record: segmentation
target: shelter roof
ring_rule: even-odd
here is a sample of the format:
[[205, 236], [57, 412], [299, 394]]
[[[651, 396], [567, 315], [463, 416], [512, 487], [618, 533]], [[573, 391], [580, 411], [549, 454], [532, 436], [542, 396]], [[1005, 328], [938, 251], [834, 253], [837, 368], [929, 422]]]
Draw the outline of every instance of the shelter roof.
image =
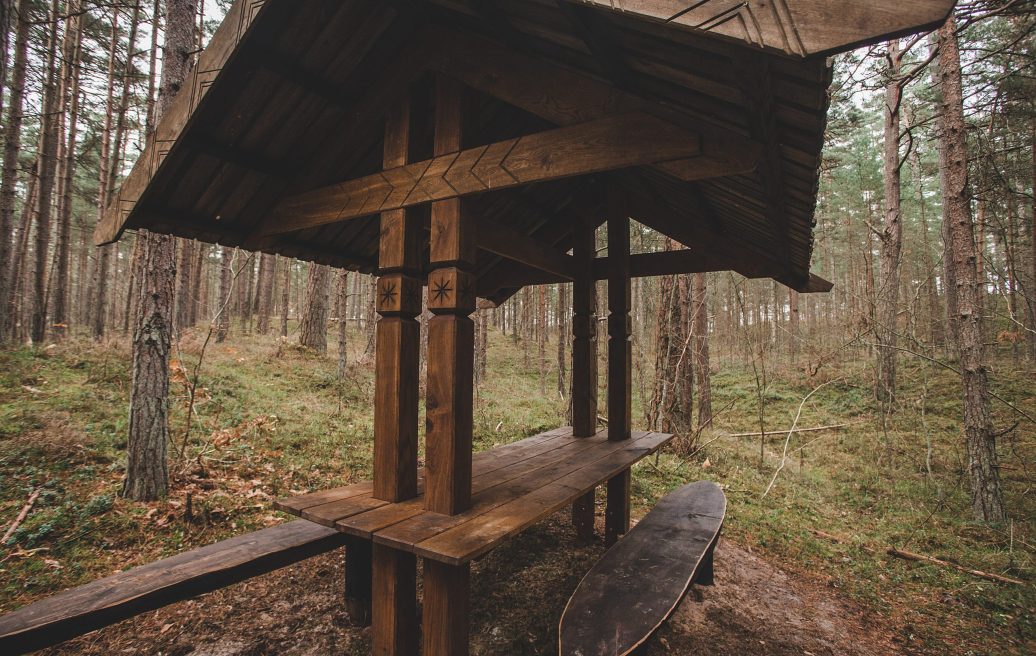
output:
[[[612, 119], [626, 121], [637, 135], [658, 120], [696, 139], [696, 157], [537, 179], [531, 184], [494, 186], [464, 199], [479, 218], [478, 296], [499, 302], [527, 284], [565, 279], [551, 266], [531, 266], [514, 255], [533, 249], [567, 252], [575, 220], [603, 221], [604, 189], [621, 189], [630, 216], [688, 246], [692, 256], [641, 267], [639, 275], [729, 269], [751, 277], [771, 277], [803, 292], [830, 287], [809, 274], [813, 221], [832, 69], [825, 55], [941, 22], [952, 7], [952, 0], [877, 0], [860, 4], [828, 0], [590, 0], [236, 0], [96, 230], [97, 243], [114, 242], [125, 230], [142, 229], [278, 254], [366, 272], [377, 269], [380, 210], [399, 189], [398, 181], [369, 182], [381, 173], [385, 114], [404, 97], [412, 98], [411, 162], [431, 159], [435, 75], [455, 78], [472, 89], [463, 146], [472, 149], [562, 127]], [[360, 202], [353, 192], [359, 187], [368, 195]], [[342, 185], [362, 178], [364, 185]]]

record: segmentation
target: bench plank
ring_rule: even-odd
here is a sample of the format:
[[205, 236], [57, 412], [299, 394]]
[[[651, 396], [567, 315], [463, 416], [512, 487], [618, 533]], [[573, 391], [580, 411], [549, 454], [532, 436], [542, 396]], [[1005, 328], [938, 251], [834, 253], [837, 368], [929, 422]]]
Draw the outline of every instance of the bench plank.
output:
[[563, 656], [616, 656], [628, 654], [644, 643], [671, 614], [686, 592], [692, 582], [711, 583], [711, 558], [725, 515], [726, 500], [719, 486], [709, 481], [701, 481], [683, 487], [665, 496], [645, 518], [615, 544], [585, 576], [572, 596], [562, 617], [559, 630], [559, 653]]
[[142, 613], [237, 583], [342, 546], [347, 538], [340, 532], [302, 519], [229, 539], [107, 577], [57, 594], [0, 617], [0, 654], [18, 654], [41, 649]]

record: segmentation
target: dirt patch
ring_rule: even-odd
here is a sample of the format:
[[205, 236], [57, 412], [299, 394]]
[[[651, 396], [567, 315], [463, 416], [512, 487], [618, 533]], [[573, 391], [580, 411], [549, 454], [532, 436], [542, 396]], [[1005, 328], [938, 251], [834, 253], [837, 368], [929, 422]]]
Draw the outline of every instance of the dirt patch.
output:
[[[341, 554], [332, 553], [197, 599], [152, 612], [66, 644], [48, 653], [108, 656], [115, 654], [142, 654], [170, 656], [308, 656], [370, 654], [370, 631], [349, 626], [340, 598], [343, 572]], [[865, 656], [895, 653], [894, 630], [826, 586], [789, 573], [725, 540], [716, 555], [716, 587], [694, 589], [664, 628], [644, 648], [647, 655], [678, 654], [796, 654]], [[471, 653], [487, 655], [556, 654], [556, 623], [573, 588], [604, 550], [602, 545], [578, 546], [563, 513], [559, 513], [473, 566]]]
[[648, 654], [694, 653], [707, 644], [709, 653], [717, 656], [754, 654], [771, 655], [796, 654], [862, 656], [881, 656], [900, 652], [893, 642], [894, 632], [877, 618], [818, 584], [793, 575], [728, 541], [722, 541], [716, 552], [715, 587], [695, 587], [653, 641]]

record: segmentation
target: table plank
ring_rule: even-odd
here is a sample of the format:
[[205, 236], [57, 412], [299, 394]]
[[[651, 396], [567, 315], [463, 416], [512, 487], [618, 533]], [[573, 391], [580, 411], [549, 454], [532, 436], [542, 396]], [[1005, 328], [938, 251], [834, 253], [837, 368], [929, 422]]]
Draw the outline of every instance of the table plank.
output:
[[376, 541], [381, 544], [410, 551], [419, 543], [447, 530], [478, 519], [482, 515], [504, 504], [519, 498], [549, 484], [594, 461], [626, 447], [622, 442], [608, 443], [607, 434], [603, 432], [592, 438], [573, 438], [569, 451], [559, 454], [565, 449], [559, 449], [548, 454], [553, 459], [536, 462], [537, 468], [504, 468], [501, 472], [511, 470], [511, 476], [474, 495], [472, 507], [466, 512], [452, 516], [429, 512], [423, 513], [377, 532]]
[[[274, 500], [273, 507], [277, 510], [308, 518], [317, 517], [311, 521], [333, 524], [333, 509], [322, 511], [310, 511], [307, 516], [306, 510], [315, 507], [373, 494], [373, 485], [371, 481], [366, 481], [336, 488], [317, 491], [294, 497]], [[571, 427], [561, 427], [514, 442], [478, 453], [474, 456], [473, 467], [476, 472], [489, 471], [498, 468], [497, 463], [541, 447], [546, 444], [558, 441], [572, 433]], [[424, 472], [423, 467], [418, 473], [419, 494], [423, 487]], [[344, 504], [343, 508], [350, 508], [349, 504]]]
[[[451, 564], [462, 564], [487, 553], [505, 540], [519, 533], [531, 524], [565, 506], [606, 480], [653, 452], [672, 439], [672, 434], [648, 433], [639, 438], [621, 442], [622, 448], [525, 495], [503, 504], [479, 516], [476, 521], [465, 522], [414, 545], [413, 550], [418, 555]], [[378, 542], [382, 533], [376, 533], [374, 541]]]
[[[563, 441], [550, 441], [551, 448], [523, 453], [525, 458], [489, 471], [482, 471], [481, 467], [475, 466], [476, 475], [472, 480], [473, 503], [480, 502], [479, 495], [489, 489], [553, 464], [571, 454], [590, 449], [607, 438], [602, 433], [598, 438], [573, 438], [569, 436]], [[373, 533], [418, 516], [429, 514], [435, 517], [450, 517], [425, 510], [423, 498], [418, 498], [341, 518], [335, 523], [338, 529], [355, 536], [370, 539]]]

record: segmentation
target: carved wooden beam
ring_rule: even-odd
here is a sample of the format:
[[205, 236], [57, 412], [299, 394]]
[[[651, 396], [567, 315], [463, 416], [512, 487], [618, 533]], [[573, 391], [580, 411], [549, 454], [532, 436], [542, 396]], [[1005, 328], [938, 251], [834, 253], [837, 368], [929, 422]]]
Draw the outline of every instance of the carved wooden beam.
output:
[[688, 158], [699, 154], [701, 141], [698, 135], [643, 112], [632, 112], [538, 133], [444, 155], [287, 198], [274, 209], [258, 232], [261, 237], [304, 229], [424, 203], [562, 178]]
[[835, 53], [920, 30], [935, 27], [945, 21], [954, 4], [954, 0], [870, 0], [866, 2], [846, 2], [842, 0], [620, 0], [563, 0], [575, 4], [591, 5], [602, 10], [632, 14], [691, 30], [710, 33], [748, 45], [798, 57]]

